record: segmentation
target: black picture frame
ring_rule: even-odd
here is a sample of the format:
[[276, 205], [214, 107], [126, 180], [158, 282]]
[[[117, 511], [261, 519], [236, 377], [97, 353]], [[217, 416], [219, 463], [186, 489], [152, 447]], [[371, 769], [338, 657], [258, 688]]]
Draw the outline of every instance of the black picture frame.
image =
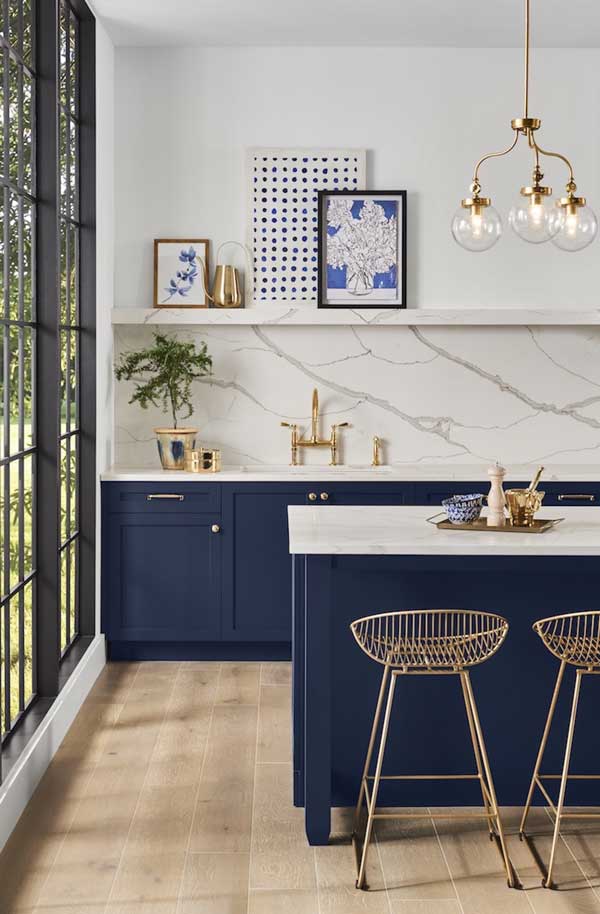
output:
[[[342, 308], [348, 308], [364, 310], [407, 309], [406, 297], [407, 279], [406, 275], [407, 259], [406, 190], [319, 190], [318, 195], [318, 308], [338, 310]], [[351, 297], [350, 292], [348, 302], [332, 302], [327, 300], [326, 230], [327, 226], [325, 215], [328, 199], [336, 197], [352, 197], [358, 199], [378, 197], [398, 198], [402, 224], [398, 248], [401, 273], [398, 285], [401, 301], [388, 302], [384, 300], [369, 302], [367, 296]]]

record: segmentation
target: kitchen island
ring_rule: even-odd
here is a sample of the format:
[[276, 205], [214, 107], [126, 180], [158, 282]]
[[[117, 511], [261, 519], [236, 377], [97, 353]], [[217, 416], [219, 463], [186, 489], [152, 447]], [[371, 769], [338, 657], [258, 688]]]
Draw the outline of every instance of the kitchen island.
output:
[[[474, 686], [501, 805], [523, 805], [558, 665], [530, 628], [542, 616], [600, 608], [600, 513], [588, 507], [544, 507], [539, 517], [564, 517], [563, 523], [545, 534], [444, 531], [427, 523], [432, 507], [359, 505], [320, 507], [289, 506], [289, 548], [293, 556], [294, 770], [294, 801], [305, 808], [306, 832], [311, 845], [329, 841], [331, 807], [353, 805], [356, 799], [382, 668], [361, 653], [348, 628], [353, 619], [378, 612], [424, 608], [458, 608], [496, 612], [507, 618], [511, 627], [504, 646], [490, 661], [472, 671]], [[393, 773], [466, 772], [474, 766], [459, 684], [435, 677], [408, 677], [400, 681], [384, 766]], [[479, 799], [471, 781], [386, 782], [381, 788], [380, 805], [425, 806], [476, 805]], [[597, 698], [593, 682], [583, 694], [571, 765], [573, 773], [593, 773], [600, 769], [600, 729], [597, 725]], [[569, 677], [560, 699], [546, 755], [546, 771], [559, 772], [570, 696]], [[569, 788], [568, 803], [599, 803], [598, 781], [577, 781]]]

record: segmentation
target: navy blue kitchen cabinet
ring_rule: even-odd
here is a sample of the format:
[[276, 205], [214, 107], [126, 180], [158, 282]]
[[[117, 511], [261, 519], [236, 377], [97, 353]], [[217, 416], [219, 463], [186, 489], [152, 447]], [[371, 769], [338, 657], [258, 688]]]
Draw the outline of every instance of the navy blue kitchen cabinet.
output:
[[[173, 482], [147, 483], [103, 482], [102, 487], [103, 525], [103, 580], [102, 619], [111, 657], [137, 659], [218, 658], [281, 659], [290, 657], [292, 634], [292, 560], [288, 550], [287, 506], [293, 504], [313, 504], [326, 511], [329, 505], [391, 505], [414, 504], [431, 506], [431, 514], [441, 509], [441, 500], [451, 494], [488, 490], [487, 482], [409, 482], [359, 481], [233, 483], [208, 481], [178, 483], [175, 474]], [[555, 506], [560, 517], [560, 505], [600, 505], [600, 484], [552, 483], [543, 484], [546, 505]]]
[[105, 576], [105, 607], [111, 607], [105, 614], [105, 629], [109, 638], [118, 641], [162, 641], [215, 640], [220, 637], [222, 544], [219, 534], [212, 531], [213, 519], [201, 515], [163, 512], [158, 517], [135, 514], [110, 515], [105, 533], [106, 550], [105, 559], [109, 570]]
[[225, 568], [223, 576], [223, 638], [230, 641], [263, 642], [291, 642], [291, 558], [289, 551], [287, 528], [287, 506], [307, 503], [307, 485], [260, 485], [249, 483], [237, 486], [224, 484], [223, 505], [223, 521], [225, 552]]

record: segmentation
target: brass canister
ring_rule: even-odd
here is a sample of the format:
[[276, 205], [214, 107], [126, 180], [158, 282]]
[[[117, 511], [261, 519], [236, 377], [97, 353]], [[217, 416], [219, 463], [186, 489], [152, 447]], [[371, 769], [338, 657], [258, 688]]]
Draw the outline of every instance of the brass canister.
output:
[[216, 449], [202, 448], [191, 450], [186, 457], [186, 469], [188, 472], [201, 473], [215, 473], [220, 471], [221, 467], [221, 457], [220, 450]]
[[523, 526], [527, 527], [532, 525], [535, 514], [541, 506], [545, 493], [538, 490], [531, 491], [527, 489], [509, 489], [505, 491], [507, 507], [509, 512], [511, 524], [514, 526]]

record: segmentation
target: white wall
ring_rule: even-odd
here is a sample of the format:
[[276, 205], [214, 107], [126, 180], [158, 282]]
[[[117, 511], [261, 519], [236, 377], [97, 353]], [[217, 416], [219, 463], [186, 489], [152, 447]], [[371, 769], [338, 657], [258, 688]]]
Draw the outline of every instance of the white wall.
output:
[[[245, 146], [360, 146], [368, 148], [368, 180], [371, 188], [408, 190], [408, 297], [410, 306], [511, 306], [598, 307], [600, 276], [600, 243], [572, 256], [558, 252], [550, 245], [528, 246], [513, 236], [505, 221], [505, 236], [492, 252], [471, 256], [458, 248], [449, 234], [450, 218], [467, 190], [476, 158], [511, 142], [510, 118], [521, 114], [522, 56], [517, 49], [300, 48], [116, 49], [116, 305], [150, 306], [152, 291], [152, 241], [153, 237], [206, 236], [214, 242], [245, 236]], [[600, 130], [597, 101], [600, 66], [600, 50], [544, 49], [533, 52], [531, 111], [545, 120], [539, 141], [572, 157], [580, 189], [600, 213]], [[530, 183], [531, 161], [524, 145], [509, 158], [489, 163], [482, 172], [484, 187], [505, 217], [522, 184]], [[560, 163], [549, 161], [545, 175], [559, 193], [567, 178]]]

